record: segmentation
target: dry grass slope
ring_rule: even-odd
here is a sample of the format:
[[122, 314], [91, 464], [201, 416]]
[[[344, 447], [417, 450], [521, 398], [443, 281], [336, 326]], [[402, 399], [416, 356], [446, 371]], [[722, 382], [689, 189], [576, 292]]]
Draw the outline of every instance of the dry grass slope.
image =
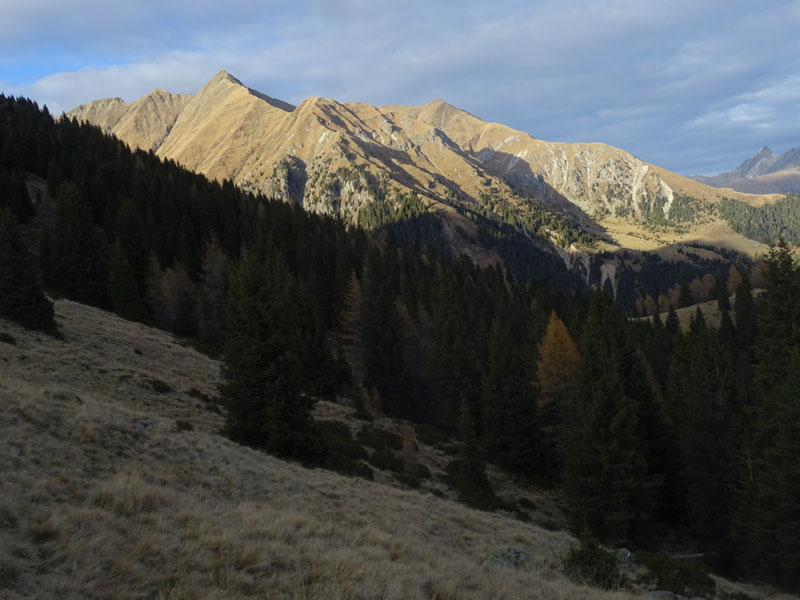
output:
[[[203, 399], [214, 395], [219, 364], [183, 346], [168, 335], [62, 299], [55, 306], [64, 341], [27, 332], [2, 320], [0, 330], [17, 341], [0, 345], [0, 598], [517, 598], [625, 598], [630, 596], [574, 586], [559, 575], [556, 556], [574, 541], [567, 534], [547, 531], [505, 516], [474, 511], [435, 496], [302, 468], [236, 445], [217, 434], [223, 420]], [[486, 555], [511, 545], [535, 556], [527, 569], [498, 570], [481, 564]], [[189, 421], [193, 430], [179, 430], [177, 420]]]

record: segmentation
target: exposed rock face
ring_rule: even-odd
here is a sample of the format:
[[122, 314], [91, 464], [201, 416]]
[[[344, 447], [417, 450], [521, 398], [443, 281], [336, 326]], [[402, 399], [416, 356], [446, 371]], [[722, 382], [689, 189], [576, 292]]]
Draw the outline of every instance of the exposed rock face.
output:
[[229, 179], [242, 188], [301, 205], [308, 210], [335, 215], [355, 223], [362, 207], [397, 193], [415, 191], [429, 209], [445, 213], [453, 207], [499, 202], [524, 217], [527, 198], [535, 198], [545, 206], [565, 215], [586, 230], [598, 232], [597, 223], [610, 216], [623, 216], [635, 223], [659, 211], [667, 218], [676, 193], [714, 202], [722, 196], [722, 192], [648, 164], [619, 149], [601, 144], [548, 143], [500, 124], [485, 122], [438, 99], [423, 106], [376, 106], [311, 97], [296, 107], [254, 91], [223, 70], [196, 94], [180, 96], [158, 90], [128, 105], [119, 99], [102, 100], [76, 108], [67, 115], [102, 126], [131, 145], [149, 150], [216, 179]]
[[727, 187], [744, 193], [761, 194], [790, 193], [800, 193], [800, 147], [793, 148], [781, 155], [773, 153], [768, 147], [764, 146], [752, 157], [745, 161], [737, 168], [729, 172], [719, 174], [715, 176], [694, 176], [693, 179], [704, 184], [719, 187]]

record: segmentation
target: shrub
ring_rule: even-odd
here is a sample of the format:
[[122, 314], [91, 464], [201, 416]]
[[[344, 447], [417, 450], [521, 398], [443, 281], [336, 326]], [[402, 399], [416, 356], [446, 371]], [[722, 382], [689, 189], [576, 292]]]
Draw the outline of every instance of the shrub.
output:
[[323, 448], [323, 457], [320, 462], [320, 466], [344, 475], [361, 477], [370, 480], [374, 478], [372, 468], [360, 461], [368, 459], [368, 453], [361, 445], [354, 440], [347, 424], [335, 421], [317, 421], [314, 426]]
[[430, 446], [434, 446], [449, 443], [451, 440], [448, 435], [433, 425], [421, 423], [414, 425], [415, 434], [418, 441]]
[[415, 477], [422, 479], [426, 479], [430, 480], [432, 476], [431, 470], [426, 466], [418, 463], [416, 463], [407, 467], [407, 471]]
[[362, 444], [376, 450], [382, 450], [386, 449], [399, 450], [402, 448], [402, 438], [398, 435], [378, 428], [370, 427], [362, 427], [355, 438]]
[[187, 420], [183, 419], [177, 419], [175, 422], [176, 429], [178, 432], [189, 431], [193, 431], [193, 427], [191, 423]]
[[468, 506], [480, 510], [490, 512], [498, 510], [512, 510], [514, 509], [496, 495], [489, 485], [488, 487], [465, 484], [463, 472], [465, 463], [460, 459], [454, 459], [446, 467], [444, 481], [451, 487], [459, 491], [459, 500]]
[[202, 392], [196, 388], [192, 388], [186, 392], [187, 395], [196, 399], [201, 400], [209, 404], [212, 400], [208, 395]]
[[339, 456], [354, 460], [367, 460], [369, 456], [366, 450], [358, 443], [353, 438], [349, 428], [346, 424], [335, 421], [319, 421], [315, 423], [315, 429], [328, 456]]
[[388, 448], [384, 448], [380, 450], [375, 450], [369, 460], [371, 464], [380, 469], [399, 473], [404, 471], [404, 466], [401, 460], [397, 458], [392, 450]]
[[688, 596], [709, 595], [714, 592], [716, 585], [709, 575], [707, 566], [700, 561], [679, 559], [659, 554], [642, 552], [635, 555], [636, 562], [648, 568], [652, 575], [650, 583], [659, 588], [678, 594]]
[[422, 483], [420, 479], [411, 473], [397, 473], [394, 478], [399, 482], [406, 486], [411, 488], [416, 489], [420, 488]]
[[560, 559], [562, 572], [572, 581], [579, 584], [592, 586], [607, 590], [616, 589], [624, 586], [625, 582], [624, 576], [619, 572], [618, 564], [615, 555], [601, 547], [595, 539], [589, 536], [583, 536], [578, 545], [573, 545], [567, 553]]
[[173, 391], [171, 387], [166, 383], [160, 380], [156, 379], [151, 379], [150, 383], [154, 391], [158, 393], [163, 394], [169, 393]]

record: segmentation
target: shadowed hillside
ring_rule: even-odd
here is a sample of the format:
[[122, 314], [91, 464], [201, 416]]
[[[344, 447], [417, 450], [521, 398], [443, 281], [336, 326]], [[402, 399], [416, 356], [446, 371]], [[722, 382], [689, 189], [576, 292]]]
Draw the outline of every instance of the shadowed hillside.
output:
[[[237, 445], [217, 434], [224, 420], [205, 399], [214, 396], [219, 364], [178, 343], [168, 335], [68, 301], [57, 301], [55, 310], [64, 341], [38, 335], [0, 320], [5, 342], [0, 344], [0, 410], [2, 488], [0, 492], [0, 597], [123, 598], [262, 597], [266, 594], [290, 598], [346, 598], [627, 597], [576, 587], [558, 575], [554, 553], [563, 552], [573, 540], [567, 534], [547, 531], [505, 516], [478, 512], [425, 493], [408, 491], [297, 466]], [[512, 545], [535, 557], [525, 569], [498, 569], [480, 565], [489, 554]]]

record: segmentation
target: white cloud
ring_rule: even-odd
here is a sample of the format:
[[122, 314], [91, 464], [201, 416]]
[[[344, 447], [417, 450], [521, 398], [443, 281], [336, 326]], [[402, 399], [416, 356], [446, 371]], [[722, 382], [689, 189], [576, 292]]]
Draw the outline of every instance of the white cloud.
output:
[[12, 88], [11, 93], [28, 96], [49, 107], [54, 114], [59, 114], [76, 106], [97, 99], [113, 96], [120, 97], [127, 101], [131, 101], [157, 88], [167, 89], [176, 93], [186, 93], [193, 92], [216, 72], [212, 61], [201, 55], [180, 52], [164, 55], [144, 62], [98, 68], [87, 68], [73, 72], [58, 73], [44, 77], [31, 85]]

